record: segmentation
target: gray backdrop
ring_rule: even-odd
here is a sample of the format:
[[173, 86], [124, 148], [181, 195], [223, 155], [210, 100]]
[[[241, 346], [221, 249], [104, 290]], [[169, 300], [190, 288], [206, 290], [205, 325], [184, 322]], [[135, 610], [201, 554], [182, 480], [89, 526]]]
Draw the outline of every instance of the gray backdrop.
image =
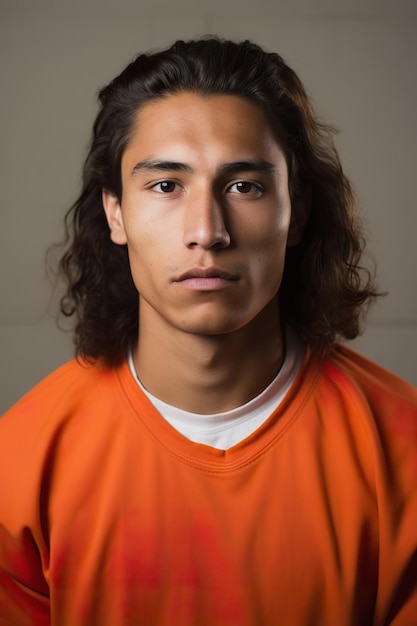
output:
[[353, 343], [356, 348], [416, 385], [417, 312], [416, 279], [416, 201], [417, 91], [416, 87], [417, 9], [416, 0], [259, 0], [250, 3], [243, 0], [211, 0], [205, 4], [186, 0], [90, 0], [0, 0], [1, 137], [1, 283], [0, 338], [2, 361], [0, 388], [0, 413], [46, 374], [72, 356], [71, 336], [56, 329], [44, 265], [46, 247], [63, 237], [63, 215], [78, 193], [81, 167], [96, 109], [96, 91], [110, 80], [140, 51], [170, 44], [175, 39], [211, 33], [232, 38], [250, 38], [270, 50], [279, 52], [301, 76], [323, 118], [341, 129], [337, 142], [348, 175], [352, 178], [361, 202], [361, 210], [366, 220], [370, 250], [378, 264], [380, 286], [390, 293], [372, 310], [365, 335]]

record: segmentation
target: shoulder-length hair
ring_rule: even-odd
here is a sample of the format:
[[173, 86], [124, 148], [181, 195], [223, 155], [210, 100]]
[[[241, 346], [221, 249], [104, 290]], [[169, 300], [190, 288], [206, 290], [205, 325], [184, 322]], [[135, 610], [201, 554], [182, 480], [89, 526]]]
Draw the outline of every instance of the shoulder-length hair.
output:
[[327, 347], [340, 338], [351, 339], [359, 334], [365, 306], [377, 295], [371, 272], [360, 265], [364, 244], [358, 220], [356, 203], [350, 183], [343, 172], [333, 140], [334, 129], [319, 122], [299, 78], [277, 53], [268, 53], [249, 41], [237, 43], [210, 37], [194, 41], [178, 41], [167, 50], [139, 56], [99, 93], [100, 109], [95, 121], [90, 149], [84, 165], [82, 192], [67, 214], [65, 249], [59, 265], [59, 272], [66, 282], [66, 292], [60, 303], [60, 311], [65, 316], [76, 316], [75, 341], [77, 355], [89, 359], [101, 359], [109, 365], [116, 365], [124, 359], [128, 346], [137, 338], [139, 298], [131, 276], [126, 247], [117, 245], [111, 241], [102, 203], [102, 188], [112, 192], [122, 201], [121, 160], [130, 138], [138, 110], [145, 102], [180, 92], [195, 92], [203, 95], [228, 94], [245, 98], [263, 107], [272, 129], [286, 156], [289, 173], [289, 187], [292, 200], [308, 189], [311, 196], [311, 210], [302, 242], [294, 248], [288, 248], [282, 284], [279, 291], [280, 309], [283, 321], [293, 326], [302, 338], [314, 346]]

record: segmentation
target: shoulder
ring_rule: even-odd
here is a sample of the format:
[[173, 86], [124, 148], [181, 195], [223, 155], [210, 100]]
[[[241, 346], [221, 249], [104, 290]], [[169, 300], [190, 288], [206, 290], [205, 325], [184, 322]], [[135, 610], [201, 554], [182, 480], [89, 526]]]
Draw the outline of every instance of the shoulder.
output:
[[16, 430], [18, 422], [24, 428], [40, 428], [52, 419], [56, 422], [74, 414], [83, 405], [97, 402], [104, 393], [110, 393], [109, 385], [116, 377], [116, 370], [107, 369], [99, 363], [90, 363], [73, 359], [63, 365], [46, 377], [9, 409], [0, 420], [0, 431], [4, 437], [8, 429]]
[[403, 455], [407, 455], [417, 467], [417, 389], [389, 371], [344, 345], [336, 344], [328, 356], [323, 359], [312, 360], [311, 365], [316, 377], [314, 400], [329, 417], [339, 415], [356, 433], [361, 432], [366, 437], [376, 456], [389, 457], [396, 462]]
[[407, 382], [381, 366], [342, 344], [335, 344], [329, 356], [323, 361], [323, 376], [334, 384], [351, 392], [359, 394], [363, 399], [382, 407], [382, 403], [408, 405], [417, 409], [417, 389]]
[[[32, 485], [35, 495], [37, 488], [31, 483], [42, 480], [43, 476], [50, 475], [59, 466], [75, 467], [82, 461], [87, 466], [94, 450], [105, 451], [114, 437], [117, 424], [131, 421], [118, 419], [129, 410], [129, 404], [120, 381], [120, 368], [107, 368], [98, 362], [94, 364], [73, 360], [60, 367], [44, 379], [12, 407], [0, 420], [0, 474], [8, 473], [14, 479], [9, 483], [15, 489], [26, 490], [25, 484]], [[0, 500], [9, 486], [2, 484]]]

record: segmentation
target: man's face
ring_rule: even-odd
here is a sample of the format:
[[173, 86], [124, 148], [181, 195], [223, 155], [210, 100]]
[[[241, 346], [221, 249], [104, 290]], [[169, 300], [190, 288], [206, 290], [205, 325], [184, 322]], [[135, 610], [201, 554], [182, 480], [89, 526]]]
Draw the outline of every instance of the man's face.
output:
[[133, 278], [139, 293], [140, 323], [158, 323], [183, 332], [201, 335], [216, 335], [232, 332], [248, 324], [275, 298], [281, 283], [290, 224], [291, 210], [286, 159], [274, 136], [261, 107], [237, 96], [217, 95], [206, 97], [192, 93], [180, 93], [147, 103], [139, 111], [131, 138], [122, 159], [122, 200], [120, 206], [116, 196], [104, 191], [103, 200], [113, 242], [127, 245]]

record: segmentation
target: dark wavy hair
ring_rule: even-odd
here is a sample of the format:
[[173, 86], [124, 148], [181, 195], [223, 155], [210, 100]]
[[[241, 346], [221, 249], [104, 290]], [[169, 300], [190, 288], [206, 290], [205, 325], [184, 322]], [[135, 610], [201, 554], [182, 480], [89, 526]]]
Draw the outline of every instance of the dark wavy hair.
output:
[[139, 298], [131, 276], [126, 247], [117, 245], [111, 241], [102, 203], [102, 188], [116, 195], [120, 201], [122, 196], [121, 159], [129, 141], [137, 112], [145, 102], [179, 92], [196, 92], [203, 95], [230, 94], [245, 98], [263, 107], [273, 131], [285, 153], [288, 165], [290, 194], [293, 200], [308, 187], [311, 194], [311, 210], [302, 241], [298, 246], [288, 249], [279, 299], [282, 319], [293, 326], [304, 340], [316, 347], [331, 346], [336, 339], [351, 339], [359, 334], [365, 306], [377, 296], [371, 271], [360, 266], [364, 241], [358, 221], [356, 202], [349, 182], [343, 172], [333, 141], [334, 130], [318, 120], [299, 78], [277, 53], [268, 53], [250, 41], [237, 43], [212, 37], [191, 41], [178, 41], [166, 50], [138, 56], [107, 86], [99, 92], [100, 109], [95, 121], [90, 149], [84, 165], [82, 193], [66, 215], [66, 240], [58, 272], [66, 281], [66, 292], [59, 304], [63, 316], [76, 316], [75, 341], [77, 355], [87, 359], [101, 359], [112, 367], [124, 359], [128, 346], [137, 338]]

